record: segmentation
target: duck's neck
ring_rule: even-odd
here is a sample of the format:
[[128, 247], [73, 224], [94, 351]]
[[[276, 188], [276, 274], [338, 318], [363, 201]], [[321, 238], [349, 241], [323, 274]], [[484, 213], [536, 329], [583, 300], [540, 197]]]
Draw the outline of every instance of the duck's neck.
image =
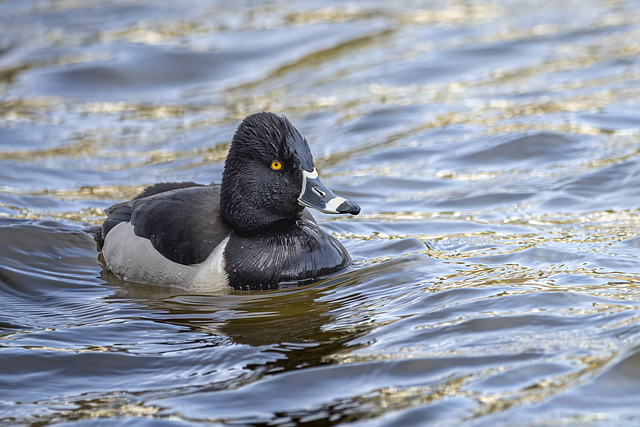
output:
[[303, 210], [302, 206], [298, 212], [293, 212], [285, 215], [281, 212], [274, 212], [268, 209], [262, 204], [250, 199], [254, 195], [234, 196], [240, 194], [247, 194], [239, 186], [237, 181], [223, 178], [220, 195], [220, 213], [222, 218], [237, 232], [244, 235], [253, 235], [262, 233], [266, 231], [280, 229], [284, 227], [293, 227], [301, 217]]

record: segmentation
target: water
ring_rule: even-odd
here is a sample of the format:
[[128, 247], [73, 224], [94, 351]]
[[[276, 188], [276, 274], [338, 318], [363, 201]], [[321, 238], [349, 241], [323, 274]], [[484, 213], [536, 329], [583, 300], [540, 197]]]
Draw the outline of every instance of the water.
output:
[[[640, 385], [640, 185], [640, 1], [628, 0], [380, 1], [344, 3], [327, 1], [3, 0], [0, 7], [0, 425], [210, 425], [497, 426], [638, 425]], [[219, 182], [229, 140], [242, 117], [262, 109], [285, 114], [309, 140], [324, 184], [363, 207], [358, 218], [314, 214], [324, 228], [341, 239], [355, 260], [355, 269], [318, 284], [269, 292], [233, 292], [226, 295], [185, 294], [175, 290], [119, 282], [102, 269], [94, 242], [82, 229], [103, 219], [102, 209], [133, 196], [145, 186], [160, 181]]]

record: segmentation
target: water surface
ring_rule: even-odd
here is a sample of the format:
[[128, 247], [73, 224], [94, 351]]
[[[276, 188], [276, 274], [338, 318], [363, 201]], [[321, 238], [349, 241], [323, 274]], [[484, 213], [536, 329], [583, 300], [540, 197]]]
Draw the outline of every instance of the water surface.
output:
[[[638, 425], [640, 388], [640, 185], [640, 2], [635, 0], [501, 1], [482, 0], [333, 2], [329, 1], [3, 0], [0, 5], [0, 425], [18, 425], [441, 426]], [[229, 142], [240, 119], [261, 109], [285, 114], [308, 139], [324, 183], [363, 208], [358, 218], [314, 214], [324, 228], [340, 239], [354, 258], [356, 268], [317, 284], [268, 292], [232, 292], [226, 295], [184, 294], [178, 290], [120, 282], [102, 269], [94, 241], [82, 230], [103, 220], [103, 209], [137, 194], [144, 186], [161, 181], [219, 182]]]

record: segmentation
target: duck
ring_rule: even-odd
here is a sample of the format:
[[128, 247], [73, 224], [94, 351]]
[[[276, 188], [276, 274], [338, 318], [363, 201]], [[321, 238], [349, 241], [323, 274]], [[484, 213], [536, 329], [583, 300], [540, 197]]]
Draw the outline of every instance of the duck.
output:
[[94, 236], [106, 268], [121, 279], [129, 282], [176, 287], [189, 291], [252, 290], [276, 289], [284, 285], [308, 283], [344, 270], [352, 264], [348, 251], [338, 240], [319, 226], [309, 210], [314, 209], [324, 213], [358, 215], [361, 209], [357, 204], [335, 194], [321, 182], [307, 141], [285, 116], [269, 112], [251, 114], [240, 122], [230, 144], [220, 184], [200, 184], [193, 182], [161, 182], [148, 187], [130, 201], [119, 203], [105, 210], [106, 218]]

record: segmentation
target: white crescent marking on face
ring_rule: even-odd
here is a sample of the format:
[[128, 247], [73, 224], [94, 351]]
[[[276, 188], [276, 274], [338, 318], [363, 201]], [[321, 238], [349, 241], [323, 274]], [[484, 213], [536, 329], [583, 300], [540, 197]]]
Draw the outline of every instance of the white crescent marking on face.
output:
[[312, 172], [311, 172], [304, 170], [302, 172], [303, 176], [303, 180], [300, 195], [299, 193], [298, 199], [301, 199], [305, 191], [306, 187], [307, 178], [312, 179], [316, 179], [318, 178], [318, 174], [316, 168], [314, 168]]
[[311, 179], [316, 179], [318, 178], [318, 174], [316, 168], [314, 168], [313, 171], [309, 172], [305, 170], [303, 170], [303, 175]]

